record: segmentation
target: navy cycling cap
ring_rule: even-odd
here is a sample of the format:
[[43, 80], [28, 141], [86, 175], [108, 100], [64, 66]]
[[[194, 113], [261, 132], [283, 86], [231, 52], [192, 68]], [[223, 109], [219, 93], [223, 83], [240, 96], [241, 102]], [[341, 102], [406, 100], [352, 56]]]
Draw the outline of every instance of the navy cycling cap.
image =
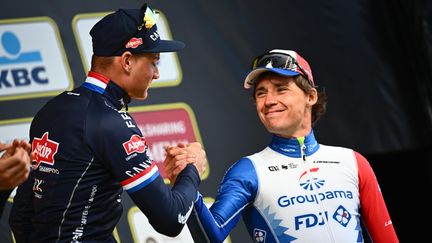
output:
[[183, 42], [170, 40], [161, 40], [157, 27], [156, 22], [159, 14], [144, 4], [141, 9], [121, 9], [109, 14], [104, 17], [94, 25], [90, 32], [92, 38], [94, 55], [101, 56], [120, 56], [126, 51], [133, 53], [145, 53], [174, 52], [182, 49], [186, 46]]

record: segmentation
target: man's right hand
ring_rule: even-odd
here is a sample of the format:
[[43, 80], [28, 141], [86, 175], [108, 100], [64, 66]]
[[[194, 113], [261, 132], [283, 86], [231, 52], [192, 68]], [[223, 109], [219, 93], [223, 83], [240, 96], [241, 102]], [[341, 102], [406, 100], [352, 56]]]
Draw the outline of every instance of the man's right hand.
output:
[[172, 185], [174, 184], [177, 176], [188, 164], [193, 164], [197, 168], [200, 178], [205, 171], [207, 163], [206, 154], [202, 148], [201, 144], [197, 142], [186, 144], [178, 144], [177, 147], [167, 147], [165, 148], [167, 156], [164, 162], [164, 166], [165, 172]]
[[24, 182], [28, 178], [30, 170], [31, 160], [32, 155], [30, 152], [30, 145], [22, 139], [22, 141], [14, 140], [12, 144], [4, 144], [0, 143], [0, 152], [6, 150], [0, 159], [0, 190], [5, 190], [12, 189]]

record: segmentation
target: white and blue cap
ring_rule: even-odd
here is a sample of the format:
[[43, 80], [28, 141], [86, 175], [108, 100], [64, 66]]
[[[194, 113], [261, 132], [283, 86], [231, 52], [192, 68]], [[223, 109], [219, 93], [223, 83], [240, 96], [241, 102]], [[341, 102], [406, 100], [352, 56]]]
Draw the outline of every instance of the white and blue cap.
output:
[[285, 76], [296, 76], [301, 75], [307, 79], [312, 87], [314, 84], [312, 73], [310, 66], [307, 61], [296, 52], [292, 50], [275, 49], [259, 56], [254, 59], [251, 66], [251, 70], [246, 77], [244, 83], [244, 87], [248, 89], [254, 86], [257, 78], [264, 72], [273, 72]]

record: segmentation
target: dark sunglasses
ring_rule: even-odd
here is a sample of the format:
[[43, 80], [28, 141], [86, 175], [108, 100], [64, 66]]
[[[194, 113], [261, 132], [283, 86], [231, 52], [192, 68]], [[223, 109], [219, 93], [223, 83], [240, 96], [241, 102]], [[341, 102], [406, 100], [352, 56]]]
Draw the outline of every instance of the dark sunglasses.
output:
[[270, 53], [266, 53], [259, 56], [254, 59], [251, 66], [251, 70], [253, 70], [257, 68], [266, 67], [270, 62], [273, 68], [275, 68], [283, 69], [297, 72], [299, 68], [301, 72], [301, 73], [307, 80], [310, 84], [313, 84], [309, 78], [308, 74], [305, 71], [298, 63], [295, 58], [294, 59], [291, 55], [284, 53], [277, 52], [274, 52]]

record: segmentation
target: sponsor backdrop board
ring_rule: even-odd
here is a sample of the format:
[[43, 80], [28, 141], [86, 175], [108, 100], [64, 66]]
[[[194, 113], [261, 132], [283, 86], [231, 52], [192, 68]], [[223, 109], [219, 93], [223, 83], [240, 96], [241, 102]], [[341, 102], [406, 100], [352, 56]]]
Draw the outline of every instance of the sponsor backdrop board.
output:
[[37, 17], [31, 18], [0, 20], [0, 36], [2, 48], [0, 48], [0, 100], [8, 100], [47, 96], [52, 96], [57, 94], [64, 90], [72, 88], [73, 83], [70, 69], [56, 23], [50, 17]]
[[23, 139], [29, 141], [29, 135], [30, 123], [32, 118], [24, 118], [20, 119], [6, 120], [0, 121], [0, 132], [1, 136], [0, 138], [0, 142], [5, 143], [9, 143], [16, 139], [22, 140]]
[[[203, 145], [194, 113], [188, 105], [184, 103], [175, 103], [171, 104], [165, 104], [146, 106], [139, 106], [130, 108], [129, 112], [135, 120], [145, 139], [149, 147], [150, 155], [157, 164], [161, 175], [165, 178], [165, 173], [162, 164], [165, 158], [164, 146], [175, 146], [179, 143], [185, 144], [192, 142], [199, 142]], [[201, 178], [203, 180], [207, 179], [210, 169], [210, 165], [207, 163], [207, 169]]]

